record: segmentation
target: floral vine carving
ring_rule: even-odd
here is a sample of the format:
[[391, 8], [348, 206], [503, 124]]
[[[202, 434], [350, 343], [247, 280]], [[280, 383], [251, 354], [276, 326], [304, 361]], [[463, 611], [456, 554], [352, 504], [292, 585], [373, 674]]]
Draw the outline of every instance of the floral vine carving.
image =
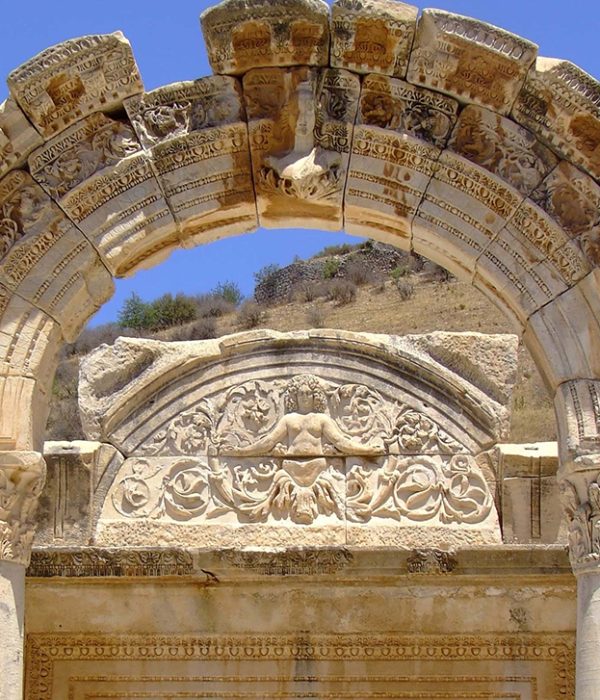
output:
[[493, 501], [487, 485], [475, 461], [460, 444], [429, 416], [410, 406], [385, 399], [379, 392], [363, 384], [349, 383], [336, 385], [311, 374], [300, 374], [287, 379], [253, 380], [231, 387], [225, 394], [207, 398], [175, 417], [141, 446], [139, 456], [128, 459], [111, 491], [111, 505], [121, 518], [150, 518], [183, 522], [214, 519], [232, 512], [239, 522], [289, 521], [301, 525], [310, 525], [322, 518], [363, 523], [375, 517], [399, 521], [451, 523], [475, 525], [484, 521], [493, 509]]

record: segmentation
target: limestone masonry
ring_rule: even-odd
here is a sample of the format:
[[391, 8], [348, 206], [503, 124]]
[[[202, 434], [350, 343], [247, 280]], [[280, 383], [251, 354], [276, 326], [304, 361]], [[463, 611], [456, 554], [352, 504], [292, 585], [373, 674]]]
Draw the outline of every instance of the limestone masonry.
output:
[[[119, 33], [75, 38], [46, 50], [8, 75], [10, 95], [0, 109], [0, 698], [27, 700], [135, 698], [493, 698], [598, 700], [600, 696], [600, 220], [600, 85], [567, 60], [540, 57], [534, 43], [478, 20], [383, 0], [337, 0], [331, 9], [321, 0], [227, 0], [203, 13], [201, 23], [214, 75], [145, 92], [129, 42]], [[438, 334], [403, 339], [328, 331], [234, 336], [200, 346], [123, 340], [92, 355], [84, 371], [82, 406], [89, 442], [48, 446], [43, 460], [44, 429], [58, 352], [113, 293], [113, 279], [156, 264], [174, 251], [259, 227], [340, 229], [422, 255], [470, 282], [506, 312], [538, 366], [556, 406], [558, 446], [503, 446], [517, 339]], [[25, 589], [36, 519], [41, 525]], [[23, 662], [25, 604], [27, 608], [27, 659]]]

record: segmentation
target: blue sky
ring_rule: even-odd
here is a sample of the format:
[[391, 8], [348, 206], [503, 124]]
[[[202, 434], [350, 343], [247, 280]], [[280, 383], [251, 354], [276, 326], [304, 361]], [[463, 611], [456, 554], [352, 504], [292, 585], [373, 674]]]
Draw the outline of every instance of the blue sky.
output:
[[[0, 74], [5, 76], [14, 68], [49, 46], [77, 36], [121, 30], [131, 42], [146, 88], [150, 89], [173, 82], [198, 78], [210, 74], [198, 18], [201, 11], [215, 3], [186, 0], [162, 4], [140, 0], [104, 0], [95, 4], [84, 0], [38, 0], [22, 3], [4, 1], [0, 29]], [[268, 263], [288, 264], [296, 255], [307, 256], [330, 244], [357, 240], [341, 234], [294, 230], [262, 230], [254, 234], [222, 240], [193, 250], [179, 251], [153, 270], [140, 272], [130, 279], [117, 281], [117, 293], [92, 320], [93, 325], [114, 320], [124, 300], [134, 290], [147, 301], [167, 291], [197, 293], [208, 291], [221, 281], [235, 280], [247, 296], [253, 291], [253, 273]], [[600, 77], [600, 0], [469, 0], [439, 0], [438, 8], [483, 19], [538, 43], [541, 55], [564, 58], [572, 61], [596, 77]], [[0, 87], [0, 102], [9, 94], [3, 83]]]

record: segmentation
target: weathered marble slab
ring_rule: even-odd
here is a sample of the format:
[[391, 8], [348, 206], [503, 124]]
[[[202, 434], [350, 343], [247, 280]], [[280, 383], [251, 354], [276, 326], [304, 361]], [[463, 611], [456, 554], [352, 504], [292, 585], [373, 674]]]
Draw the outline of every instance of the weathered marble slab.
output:
[[600, 375], [600, 334], [599, 330], [600, 310], [598, 302], [600, 281], [598, 269], [595, 269], [573, 287], [542, 308], [530, 317], [524, 337], [526, 343], [547, 384], [553, 389], [563, 382], [581, 378], [593, 378]]
[[561, 450], [561, 470], [564, 475], [578, 469], [586, 469], [588, 465], [586, 459], [589, 454], [592, 458], [600, 449], [600, 381], [590, 378], [567, 381], [559, 385], [556, 391], [554, 403], [557, 414], [557, 421], [559, 428], [565, 434], [559, 434]]
[[292, 66], [296, 65], [325, 66], [329, 64], [329, 6], [320, 0], [282, 0], [276, 3], [264, 0], [250, 4], [244, 0], [225, 0], [219, 4], [204, 11], [201, 16], [201, 24], [210, 64], [214, 72], [219, 74], [240, 75], [254, 68], [274, 66]]
[[258, 225], [247, 129], [246, 123], [234, 123], [223, 126], [205, 129], [165, 141], [152, 148], [152, 161], [174, 218], [178, 225], [183, 247], [205, 243], [225, 236], [241, 234], [254, 230]]
[[385, 0], [335, 0], [332, 7], [331, 28], [331, 67], [343, 68], [358, 73], [378, 73], [401, 78], [405, 78], [416, 27], [418, 8], [401, 2]]
[[344, 228], [348, 233], [372, 237], [405, 249], [410, 249], [413, 219], [433, 174], [441, 150], [421, 140], [404, 134], [390, 133], [380, 127], [361, 125], [355, 127], [344, 206]]
[[559, 159], [535, 138], [532, 133], [497, 113], [474, 105], [468, 105], [461, 112], [449, 143], [449, 149], [485, 168], [505, 181], [525, 195], [529, 195], [556, 165]]
[[114, 288], [111, 276], [90, 243], [32, 178], [24, 171], [14, 171], [0, 181], [0, 210], [3, 214], [0, 244], [0, 275], [5, 285], [46, 312], [60, 324], [65, 340], [74, 340], [91, 315], [112, 295]]
[[441, 264], [459, 277], [470, 279], [478, 258], [511, 218], [523, 200], [523, 196], [499, 177], [472, 163], [468, 160], [449, 151], [443, 151], [413, 221], [413, 246], [415, 251]]
[[0, 104], [0, 177], [4, 176], [10, 170], [21, 166], [25, 163], [27, 155], [35, 148], [43, 143], [42, 137], [31, 125], [12, 97]]
[[478, 20], [437, 10], [424, 10], [418, 22], [416, 35], [411, 54], [407, 77], [409, 82], [443, 92], [463, 102], [474, 103], [505, 115], [509, 113], [529, 70], [537, 55], [537, 46], [522, 38]]
[[144, 90], [129, 42], [118, 32], [110, 35], [93, 35], [67, 41], [47, 49], [9, 74], [7, 81], [12, 94], [30, 121], [45, 138], [49, 138], [80, 119], [96, 111], [111, 111], [121, 106], [124, 99]]
[[243, 83], [257, 202], [260, 224], [267, 227], [298, 226], [334, 230], [341, 230], [343, 223], [342, 198], [348, 167], [349, 154], [360, 86], [358, 77], [348, 72], [335, 69], [320, 70], [304, 67], [293, 69], [272, 68], [251, 71], [244, 76]]
[[598, 180], [600, 175], [600, 86], [597, 80], [570, 62], [559, 59], [540, 57], [527, 75], [527, 79], [512, 109], [512, 116], [567, 159], [583, 168]]
[[141, 266], [154, 264], [169, 254], [179, 241], [174, 220], [155, 175], [150, 159], [144, 152], [130, 124], [98, 113], [83, 119], [33, 153], [28, 160], [33, 175], [77, 226], [90, 240], [111, 272], [119, 277], [130, 274]]
[[380, 75], [368, 75], [363, 79], [357, 123], [373, 126], [402, 134], [406, 134], [440, 148], [444, 148], [457, 118], [458, 102], [441, 94], [415, 86], [400, 80]]

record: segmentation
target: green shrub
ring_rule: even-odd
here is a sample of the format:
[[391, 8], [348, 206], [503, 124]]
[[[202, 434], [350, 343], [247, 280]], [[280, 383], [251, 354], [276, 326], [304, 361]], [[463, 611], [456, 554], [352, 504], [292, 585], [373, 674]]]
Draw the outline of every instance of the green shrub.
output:
[[401, 278], [409, 276], [411, 273], [411, 267], [409, 263], [405, 263], [407, 264], [397, 265], [390, 273], [390, 277], [395, 281]]
[[243, 295], [238, 285], [235, 282], [227, 281], [218, 284], [212, 291], [211, 294], [216, 297], [220, 297], [226, 301], [236, 306], [240, 304], [243, 298]]
[[340, 261], [335, 258], [328, 258], [325, 262], [323, 266], [323, 275], [324, 279], [330, 279], [334, 278], [339, 270], [340, 265]]
[[261, 285], [266, 284], [273, 281], [273, 277], [274, 278], [281, 268], [279, 264], [275, 263], [272, 263], [264, 266], [254, 273], [254, 279], [256, 285]]
[[156, 320], [155, 313], [151, 304], [144, 302], [134, 291], [125, 301], [118, 315], [118, 323], [121, 328], [131, 328], [136, 330], [149, 329], [154, 328], [156, 324]]

